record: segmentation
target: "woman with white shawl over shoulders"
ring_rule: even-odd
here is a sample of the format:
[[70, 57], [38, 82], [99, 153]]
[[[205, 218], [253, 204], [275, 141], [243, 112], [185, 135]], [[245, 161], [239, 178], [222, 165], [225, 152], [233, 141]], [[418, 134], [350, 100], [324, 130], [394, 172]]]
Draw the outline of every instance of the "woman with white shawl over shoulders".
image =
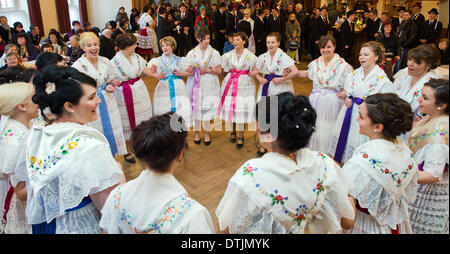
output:
[[[257, 113], [258, 132], [261, 144], [270, 152], [258, 159], [252, 159], [243, 164], [230, 180], [224, 195], [216, 211], [219, 223], [220, 230], [225, 233], [238, 234], [297, 234], [310, 233], [314, 234], [339, 232], [342, 228], [349, 228], [353, 225], [354, 207], [347, 195], [348, 191], [346, 187], [349, 183], [342, 176], [340, 167], [329, 157], [319, 152], [315, 152], [305, 148], [313, 131], [316, 115], [307, 98], [303, 96], [296, 97], [288, 92], [277, 95], [263, 98], [258, 104], [256, 109]], [[271, 118], [274, 114], [278, 113], [277, 119]]]
[[417, 188], [417, 180], [419, 176], [413, 153], [399, 136], [412, 129], [413, 115], [410, 105], [393, 93], [371, 95], [360, 105], [357, 119], [360, 133], [368, 137], [369, 141], [359, 146], [355, 151], [353, 155], [345, 164], [342, 169], [350, 180], [349, 194], [356, 204], [356, 215], [353, 229], [343, 231], [343, 233], [360, 234], [408, 234], [412, 233], [408, 209], [408, 203], [414, 199]]
[[[404, 100], [411, 104], [412, 110], [415, 114], [415, 121], [419, 121], [423, 116], [419, 114], [419, 103], [417, 99], [420, 95], [425, 83], [434, 78], [440, 78], [441, 76], [435, 69], [439, 64], [440, 57], [439, 52], [435, 47], [429, 44], [425, 44], [408, 51], [408, 55], [407, 68], [402, 69], [394, 75], [394, 83], [395, 92]], [[406, 143], [408, 142], [410, 133], [400, 136]]]
[[326, 154], [333, 154], [334, 150], [330, 151], [330, 142], [334, 126], [339, 113], [344, 104], [344, 100], [347, 96], [346, 92], [344, 89], [344, 83], [348, 75], [352, 73], [353, 68], [345, 60], [335, 53], [336, 46], [336, 42], [334, 38], [327, 35], [320, 38], [318, 44], [321, 53], [320, 57], [313, 61], [308, 66], [308, 70], [304, 71], [299, 71], [299, 78], [308, 78], [313, 81], [313, 89], [309, 98], [312, 105], [315, 109], [317, 113], [316, 131], [314, 132], [308, 145], [309, 149], [322, 152]]
[[0, 86], [0, 114], [5, 122], [0, 128], [0, 205], [1, 209], [0, 218], [0, 233], [11, 234], [27, 234], [31, 233], [31, 228], [27, 223], [25, 214], [26, 196], [27, 198], [26, 184], [27, 180], [26, 171], [26, 167], [16, 167], [20, 159], [21, 152], [25, 145], [29, 130], [32, 125], [32, 119], [37, 117], [39, 112], [38, 107], [32, 100], [34, 93], [34, 88], [32, 84], [21, 82], [15, 82], [13, 83], [7, 83]]
[[146, 84], [141, 78], [149, 75], [150, 70], [147, 66], [147, 62], [139, 54], [135, 53], [137, 38], [131, 33], [117, 35], [116, 44], [119, 50], [115, 56], [111, 61], [120, 76], [118, 77], [121, 83], [120, 87], [116, 88], [115, 95], [121, 116], [124, 134], [126, 140], [129, 140], [132, 132], [141, 122], [150, 119], [153, 115], [152, 104]]
[[437, 79], [432, 79], [424, 84], [421, 94], [418, 99], [419, 105], [419, 114], [427, 114], [424, 118], [414, 125], [409, 142], [410, 149], [414, 152], [419, 171], [419, 177], [418, 182], [420, 186], [413, 201], [409, 206], [409, 211], [413, 233], [418, 234], [449, 234], [449, 172], [448, 170], [449, 160], [449, 80]]
[[358, 108], [368, 96], [378, 93], [390, 93], [394, 92], [393, 86], [386, 74], [379, 66], [384, 57], [384, 48], [380, 43], [373, 41], [369, 41], [361, 46], [359, 57], [361, 67], [353, 71], [346, 78], [344, 82], [344, 86], [347, 96], [335, 123], [329, 144], [330, 146], [329, 150], [334, 159], [339, 163], [344, 163], [351, 158], [355, 149], [360, 145], [368, 141], [368, 137], [359, 133], [359, 126], [356, 120], [358, 113]]
[[109, 144], [105, 137], [100, 132], [85, 124], [97, 120], [96, 108], [100, 104], [100, 100], [97, 96], [96, 81], [90, 77], [70, 67], [49, 66], [44, 74], [35, 77], [34, 82], [36, 89], [36, 94], [33, 99], [41, 108], [44, 119], [51, 114], [56, 118], [50, 120], [48, 125], [33, 126], [28, 139], [24, 157], [28, 177], [27, 190], [28, 194], [26, 211], [28, 224], [32, 225], [33, 234], [98, 234], [102, 233], [99, 223], [100, 219], [100, 212], [107, 197], [112, 189], [120, 183], [126, 181], [119, 164], [112, 157]]
[[211, 218], [207, 209], [190, 197], [185, 189], [174, 177], [174, 169], [181, 161], [185, 147], [187, 133], [184, 129], [181, 117], [172, 112], [155, 116], [149, 120], [141, 123], [134, 131], [131, 140], [132, 146], [137, 158], [144, 162], [147, 169], [143, 170], [138, 178], [119, 186], [112, 191], [106, 202], [102, 211], [102, 217], [100, 225], [107, 233], [114, 234], [208, 234], [215, 233]]

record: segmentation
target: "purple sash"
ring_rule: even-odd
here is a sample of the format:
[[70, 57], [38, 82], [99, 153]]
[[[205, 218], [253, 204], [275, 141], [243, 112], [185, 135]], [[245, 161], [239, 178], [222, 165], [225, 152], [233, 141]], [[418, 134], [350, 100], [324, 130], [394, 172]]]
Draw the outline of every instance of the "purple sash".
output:
[[197, 113], [198, 107], [200, 103], [199, 97], [200, 87], [200, 82], [201, 74], [199, 69], [195, 68], [193, 70], [194, 74], [191, 102], [193, 115], [196, 115]]
[[263, 87], [262, 93], [262, 97], [266, 97], [268, 93], [268, 89], [271, 82], [273, 78], [278, 77], [283, 77], [281, 76], [280, 76], [272, 74], [266, 74], [265, 77], [268, 81]]
[[352, 101], [352, 105], [351, 107], [347, 109], [344, 120], [342, 125], [340, 134], [338, 142], [335, 153], [334, 160], [340, 163], [342, 162], [342, 158], [346, 147], [348, 135], [350, 127], [352, 113], [353, 109], [353, 105], [356, 103], [358, 105], [362, 104], [364, 100], [360, 98], [351, 96]]

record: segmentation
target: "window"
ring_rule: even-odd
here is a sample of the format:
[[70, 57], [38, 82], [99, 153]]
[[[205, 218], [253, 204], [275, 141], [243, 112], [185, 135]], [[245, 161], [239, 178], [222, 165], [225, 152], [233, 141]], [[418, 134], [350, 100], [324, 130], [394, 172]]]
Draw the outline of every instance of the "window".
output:
[[68, 2], [70, 18], [70, 23], [72, 24], [73, 21], [80, 21], [81, 24], [80, 18], [80, 14], [79, 1], [77, 0], [67, 0]]
[[11, 28], [15, 22], [20, 22], [24, 25], [24, 30], [27, 31], [29, 30], [30, 22], [28, 12], [28, 4], [26, 0], [0, 0], [0, 16], [6, 16], [8, 19], [8, 24], [9, 24]]

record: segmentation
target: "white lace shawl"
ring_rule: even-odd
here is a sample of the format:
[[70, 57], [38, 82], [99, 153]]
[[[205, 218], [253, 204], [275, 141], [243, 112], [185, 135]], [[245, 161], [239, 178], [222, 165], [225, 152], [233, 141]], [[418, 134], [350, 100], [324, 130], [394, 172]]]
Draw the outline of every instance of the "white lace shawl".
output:
[[27, 186], [28, 195], [27, 200], [27, 218], [29, 224], [49, 223], [55, 218], [64, 214], [65, 210], [78, 206], [82, 199], [89, 195], [97, 193], [118, 183], [123, 174], [117, 163], [112, 156], [107, 140], [101, 133], [90, 127], [73, 123], [57, 123], [46, 127], [34, 126], [31, 131], [27, 142], [26, 157], [25, 155], [29, 182]]
[[315, 60], [311, 62], [308, 66], [308, 75], [309, 79], [313, 81], [314, 88], [325, 89], [334, 89], [340, 91], [344, 86], [344, 82], [347, 76], [352, 73], [353, 67], [337, 54], [331, 60], [326, 66], [322, 56]]
[[264, 74], [272, 74], [272, 73], [276, 75], [283, 76], [283, 71], [293, 66], [295, 66], [295, 61], [291, 58], [284, 52], [280, 49], [277, 49], [277, 50], [272, 60], [269, 52], [267, 52], [259, 56], [256, 64], [256, 68], [259, 69], [260, 72]]
[[361, 67], [357, 69], [352, 71], [351, 75], [347, 75], [344, 85], [344, 89], [346, 90], [348, 95], [364, 99], [369, 96], [373, 94], [380, 93], [394, 93], [395, 91], [392, 83], [387, 76], [383, 70], [377, 65], [364, 77], [364, 69]]
[[367, 208], [369, 212], [381, 226], [388, 225], [391, 229], [396, 229], [396, 225], [405, 222], [409, 222], [408, 203], [415, 198], [417, 187], [418, 172], [413, 153], [401, 139], [397, 139], [397, 144], [386, 140], [376, 139], [368, 142], [358, 147], [355, 151], [352, 158], [343, 166], [343, 169], [350, 179], [352, 184], [350, 188], [349, 195], [358, 200], [359, 204], [362, 208]]
[[147, 63], [144, 58], [137, 54], [133, 54], [131, 57], [131, 64], [128, 60], [119, 50], [111, 61], [114, 67], [115, 67], [117, 71], [120, 75], [120, 81], [127, 81], [141, 76], [143, 73], [146, 67]]
[[245, 48], [242, 53], [240, 58], [238, 59], [234, 49], [233, 50], [222, 55], [222, 67], [224, 71], [224, 72], [228, 72], [232, 69], [240, 70], [244, 70], [252, 71], [258, 59], [252, 52]]
[[95, 68], [87, 58], [83, 55], [71, 66], [81, 72], [86, 74], [96, 80], [98, 86], [103, 84], [107, 82], [109, 83], [114, 79], [119, 79], [120, 75], [110, 60], [102, 56], [98, 56], [98, 69]]
[[144, 234], [148, 233], [157, 234], [173, 234], [177, 233], [192, 234], [199, 234], [214, 233], [214, 227], [210, 216], [207, 210], [193, 199], [189, 198], [187, 193], [183, 186], [170, 174], [160, 174], [152, 172], [148, 170], [143, 170], [139, 177], [125, 184], [119, 186], [111, 192], [102, 210], [102, 218], [99, 225], [109, 233], [114, 234], [122, 233], [129, 234]]
[[230, 233], [257, 233], [262, 234], [285, 233], [336, 233], [341, 229], [340, 222], [342, 217], [354, 219], [354, 211], [348, 199], [345, 179], [341, 177], [340, 168], [333, 160], [319, 152], [314, 152], [307, 149], [301, 149], [297, 154], [297, 163], [278, 153], [269, 153], [258, 159], [249, 160], [240, 168], [230, 180], [228, 187], [216, 211], [219, 222], [220, 229], [229, 228]]

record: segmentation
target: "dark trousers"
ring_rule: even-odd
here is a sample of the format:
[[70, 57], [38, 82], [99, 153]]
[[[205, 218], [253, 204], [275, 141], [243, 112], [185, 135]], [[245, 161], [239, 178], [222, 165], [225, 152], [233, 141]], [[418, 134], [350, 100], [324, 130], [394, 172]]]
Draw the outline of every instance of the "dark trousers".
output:
[[223, 52], [224, 45], [226, 41], [225, 34], [218, 32], [219, 33], [215, 33], [215, 39], [214, 44], [212, 44], [215, 50], [216, 49], [222, 56]]
[[181, 57], [186, 56], [192, 47], [192, 39], [189, 33], [187, 36], [185, 33], [181, 33], [179, 36], [178, 55], [179, 56]]

